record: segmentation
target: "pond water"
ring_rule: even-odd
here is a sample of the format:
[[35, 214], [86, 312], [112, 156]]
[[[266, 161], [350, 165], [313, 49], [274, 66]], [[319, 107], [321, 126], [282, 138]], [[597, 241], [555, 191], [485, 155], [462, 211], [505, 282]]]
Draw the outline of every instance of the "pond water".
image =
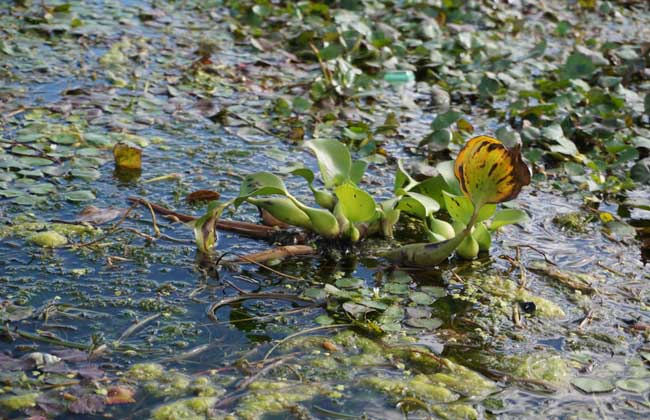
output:
[[[215, 419], [350, 418], [389, 419], [414, 418], [527, 418], [533, 412], [544, 418], [646, 418], [650, 415], [649, 274], [638, 239], [604, 230], [598, 215], [609, 211], [622, 221], [635, 219], [621, 214], [614, 198], [586, 206], [579, 181], [550, 167], [548, 178], [539, 177], [511, 204], [529, 214], [528, 222], [502, 228], [494, 237], [490, 251], [471, 262], [456, 258], [429, 270], [396, 267], [376, 256], [376, 250], [398, 244], [373, 238], [355, 245], [317, 241], [318, 254], [289, 258], [265, 268], [249, 264], [232, 266], [198, 255], [192, 229], [158, 214], [155, 225], [148, 208], [136, 205], [117, 231], [110, 229], [120, 216], [98, 228], [69, 224], [88, 205], [129, 209], [128, 197], [138, 196], [181, 213], [201, 216], [206, 206], [187, 204], [186, 194], [201, 189], [218, 191], [224, 200], [235, 197], [244, 175], [256, 171], [284, 172], [292, 165], [318, 166], [299, 141], [289, 140], [272, 125], [278, 92], [290, 96], [319, 69], [318, 63], [301, 63], [283, 71], [292, 58], [271, 49], [252, 48], [228, 14], [230, 2], [97, 2], [0, 5], [0, 141], [0, 320], [0, 418], [96, 418]], [[370, 164], [362, 186], [378, 198], [391, 196], [396, 157], [416, 166], [454, 157], [459, 145], [437, 154], [417, 153], [415, 144], [428, 133], [435, 112], [408, 104], [427, 100], [431, 92], [419, 84], [400, 90], [384, 84], [371, 119], [381, 123], [391, 111], [400, 116], [400, 134], [382, 144], [382, 153], [365, 155]], [[143, 147], [142, 172], [128, 178], [115, 171], [111, 147], [121, 140]], [[217, 251], [242, 254], [268, 249], [272, 244], [221, 231]], [[467, 117], [478, 133], [503, 126], [495, 110], [507, 108], [507, 101]], [[81, 247], [42, 248], [25, 239], [44, 230], [56, 230]], [[199, 44], [213, 41], [210, 71], [194, 70]], [[397, 228], [397, 240], [409, 241], [418, 225], [408, 219]], [[258, 222], [257, 209], [244, 205], [231, 219]], [[325, 124], [307, 132], [315, 137], [336, 136], [338, 126]], [[355, 320], [347, 303], [362, 301], [373, 311]], [[341, 110], [351, 120], [364, 119], [371, 104]], [[300, 197], [308, 197], [303, 180], [286, 177], [287, 186]], [[636, 184], [628, 197], [648, 199], [648, 187]], [[648, 222], [643, 209], [632, 210], [640, 223]], [[229, 115], [223, 126], [217, 113], [227, 107]], [[567, 42], [559, 40], [554, 45], [560, 52]], [[557, 14], [563, 2], [551, 2]], [[535, 62], [535, 73], [548, 70]], [[155, 227], [165, 235], [156, 239]]]

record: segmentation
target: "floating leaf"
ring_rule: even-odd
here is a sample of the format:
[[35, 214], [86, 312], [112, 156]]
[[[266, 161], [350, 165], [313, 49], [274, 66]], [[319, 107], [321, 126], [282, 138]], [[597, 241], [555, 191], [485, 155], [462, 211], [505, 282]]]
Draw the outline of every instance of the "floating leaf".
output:
[[513, 199], [518, 195], [522, 187], [530, 183], [530, 171], [522, 160], [519, 148], [508, 149], [497, 139], [486, 136], [479, 136], [470, 140], [459, 153], [454, 165], [454, 171], [463, 192], [472, 202], [475, 208], [479, 209], [485, 204], [491, 203], [495, 204]]
[[613, 383], [607, 379], [589, 378], [575, 378], [572, 382], [573, 385], [580, 390], [586, 393], [603, 393], [612, 391], [615, 387]]
[[93, 206], [89, 206], [81, 210], [78, 215], [75, 219], [75, 221], [82, 222], [92, 223], [97, 225], [106, 223], [124, 215], [127, 209], [110, 207], [106, 208], [101, 208]]
[[114, 146], [113, 151], [114, 159], [116, 167], [126, 169], [141, 169], [141, 157], [142, 153], [141, 149], [129, 145], [125, 143], [118, 143]]
[[92, 201], [96, 198], [93, 192], [88, 190], [80, 190], [78, 191], [74, 191], [64, 194], [65, 199], [69, 201], [76, 202]]
[[202, 202], [218, 200], [221, 194], [215, 191], [207, 190], [197, 190], [187, 195], [186, 200], [190, 203]]
[[629, 378], [627, 379], [623, 379], [616, 382], [616, 386], [621, 389], [625, 391], [641, 394], [644, 393], [650, 389], [650, 381], [642, 379]]

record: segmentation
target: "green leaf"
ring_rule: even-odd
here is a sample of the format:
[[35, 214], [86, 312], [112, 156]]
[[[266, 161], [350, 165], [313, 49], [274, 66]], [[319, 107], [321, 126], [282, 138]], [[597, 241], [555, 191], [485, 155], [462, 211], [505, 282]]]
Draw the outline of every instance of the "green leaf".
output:
[[601, 393], [613, 391], [615, 387], [613, 383], [607, 379], [589, 378], [575, 378], [572, 382], [573, 385], [580, 390], [586, 393]]
[[435, 151], [442, 151], [447, 149], [452, 140], [453, 136], [452, 132], [447, 128], [435, 131], [428, 135], [418, 144], [418, 148], [429, 146], [429, 149]]
[[202, 253], [209, 253], [216, 244], [218, 240], [218, 234], [216, 230], [216, 224], [222, 213], [225, 208], [233, 202], [230, 201], [222, 204], [216, 201], [213, 201], [209, 203], [206, 213], [198, 219], [194, 221], [193, 226], [195, 241], [198, 248]]
[[565, 79], [576, 79], [580, 78], [584, 79], [588, 78], [596, 71], [596, 67], [589, 56], [576, 52], [569, 56], [562, 70], [562, 74]]
[[502, 209], [495, 213], [494, 217], [491, 222], [490, 229], [492, 231], [494, 231], [505, 225], [511, 224], [522, 223], [528, 221], [529, 217], [523, 210], [515, 209]]
[[331, 188], [342, 184], [350, 179], [352, 164], [350, 154], [346, 146], [342, 143], [335, 140], [322, 139], [309, 141], [306, 146], [314, 152], [318, 161], [321, 176], [326, 187]]
[[92, 201], [96, 198], [93, 192], [88, 190], [81, 190], [79, 191], [75, 191], [69, 192], [64, 195], [65, 199], [69, 201], [76, 202]]
[[454, 221], [460, 222], [467, 226], [473, 213], [473, 206], [471, 202], [467, 197], [455, 195], [444, 191], [443, 195], [445, 203], [445, 208]]
[[455, 175], [454, 170], [454, 161], [445, 161], [437, 164], [436, 169], [444, 179], [447, 185], [447, 191], [453, 194], [461, 194], [460, 185]]
[[343, 54], [344, 50], [342, 46], [337, 43], [332, 43], [326, 47], [319, 50], [319, 55], [322, 60], [325, 61], [333, 60]]
[[282, 180], [275, 175], [268, 172], [258, 172], [260, 173], [251, 174], [246, 177], [241, 184], [238, 198], [234, 202], [235, 206], [237, 207], [249, 197], [260, 195], [271, 195], [275, 194], [282, 195], [287, 195], [287, 190]]
[[415, 291], [410, 293], [409, 297], [411, 301], [419, 305], [429, 305], [433, 303], [434, 299], [429, 295], [423, 292], [422, 292]]
[[300, 168], [297, 168], [289, 172], [292, 174], [303, 178], [307, 181], [310, 187], [315, 179], [315, 176], [312, 170], [308, 168], [304, 167]]
[[401, 198], [397, 206], [398, 209], [424, 220], [440, 209], [439, 203], [431, 197], [421, 194], [413, 192], [410, 192]]
[[643, 379], [629, 378], [627, 379], [623, 379], [616, 382], [616, 386], [624, 391], [636, 393], [640, 394], [644, 393], [650, 389], [650, 382]]
[[455, 123], [464, 115], [460, 112], [454, 111], [448, 111], [438, 115], [431, 124], [431, 128], [434, 132], [440, 130], [445, 129], [449, 127]]
[[354, 223], [369, 221], [374, 217], [376, 210], [376, 203], [370, 194], [360, 189], [350, 182], [339, 186], [335, 189], [335, 193], [339, 201], [339, 204], [343, 213], [348, 220]]
[[403, 167], [403, 163], [401, 159], [397, 163], [397, 167], [396, 171], [394, 184], [393, 191], [396, 195], [402, 195], [418, 184], [406, 171]]
[[414, 186], [413, 191], [419, 193], [423, 194], [434, 199], [434, 200], [440, 204], [441, 208], [445, 208], [445, 203], [443, 195], [443, 191], [448, 189], [447, 183], [441, 174], [436, 176], [432, 177], [425, 180]]
[[354, 184], [358, 185], [361, 181], [364, 175], [368, 165], [367, 161], [361, 160], [354, 160], [352, 164], [350, 172], [350, 179]]

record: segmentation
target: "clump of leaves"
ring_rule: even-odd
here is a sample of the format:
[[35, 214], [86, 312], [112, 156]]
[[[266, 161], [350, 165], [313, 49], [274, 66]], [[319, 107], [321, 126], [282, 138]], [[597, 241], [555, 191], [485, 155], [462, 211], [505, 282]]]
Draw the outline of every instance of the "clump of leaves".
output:
[[[489, 250], [491, 242], [491, 232], [506, 224], [521, 222], [527, 218], [521, 210], [505, 209], [496, 214], [496, 204], [514, 199], [525, 185], [530, 184], [530, 171], [521, 158], [520, 148], [508, 149], [497, 139], [486, 136], [479, 136], [468, 141], [453, 163], [453, 176], [449, 163], [438, 165], [439, 175], [418, 183], [400, 168], [396, 178], [396, 193], [402, 197], [397, 200], [396, 207], [422, 219], [431, 242], [411, 244], [386, 252], [384, 256], [401, 264], [417, 266], [432, 266], [444, 262], [455, 250], [462, 258], [475, 258], [481, 250]], [[432, 216], [443, 204], [451, 219], [452, 225]], [[485, 223], [493, 216], [491, 223]], [[460, 189], [462, 195], [457, 194]]]
[[303, 167], [291, 171], [292, 175], [300, 176], [306, 180], [318, 207], [308, 206], [289, 192], [281, 178], [268, 172], [260, 172], [247, 176], [241, 185], [239, 195], [234, 201], [236, 208], [243, 203], [248, 202], [267, 212], [280, 222], [307, 229], [327, 239], [341, 238], [356, 242], [361, 238], [380, 231], [383, 224], [394, 224], [397, 220], [392, 213], [387, 214], [376, 203], [373, 197], [358, 186], [366, 168], [366, 161], [353, 161], [346, 146], [338, 141], [321, 139], [308, 142], [306, 147], [314, 153], [317, 159], [324, 189], [313, 186], [316, 176], [310, 169]]

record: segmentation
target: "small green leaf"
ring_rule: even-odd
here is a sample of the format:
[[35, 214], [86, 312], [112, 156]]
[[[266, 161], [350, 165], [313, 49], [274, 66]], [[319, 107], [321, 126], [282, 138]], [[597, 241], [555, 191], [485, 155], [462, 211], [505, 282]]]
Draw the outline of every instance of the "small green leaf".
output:
[[287, 195], [287, 191], [283, 181], [275, 175], [268, 172], [258, 172], [260, 173], [251, 174], [246, 177], [241, 184], [238, 198], [234, 202], [235, 206], [237, 207], [249, 197], [260, 195], [271, 195], [275, 194], [280, 195]]
[[440, 209], [439, 203], [429, 196], [413, 192], [410, 192], [401, 198], [396, 208], [421, 219], [425, 219]]
[[615, 387], [613, 383], [607, 379], [589, 378], [575, 378], [572, 382], [573, 385], [580, 390], [586, 393], [603, 393], [612, 391]]
[[624, 391], [636, 393], [640, 394], [644, 393], [650, 389], [650, 382], [643, 379], [629, 378], [627, 379], [623, 379], [616, 382], [616, 386]]
[[467, 197], [463, 196], [454, 195], [444, 191], [443, 195], [445, 203], [445, 208], [454, 221], [460, 222], [466, 225], [468, 224], [473, 213], [473, 206], [471, 202]]
[[193, 226], [195, 241], [198, 248], [202, 253], [209, 253], [216, 244], [218, 240], [218, 234], [216, 230], [216, 223], [220, 217], [223, 210], [232, 202], [228, 202], [221, 204], [215, 200], [209, 203], [206, 213], [198, 219], [194, 221]]
[[448, 111], [438, 115], [431, 124], [431, 127], [434, 132], [440, 130], [445, 129], [449, 127], [455, 123], [464, 115], [460, 112], [454, 111]]
[[354, 223], [369, 221], [374, 217], [376, 210], [376, 203], [370, 194], [360, 189], [350, 182], [340, 185], [335, 189], [335, 193], [339, 201], [339, 204], [343, 213], [348, 220]]
[[64, 195], [65, 199], [69, 201], [76, 202], [92, 201], [96, 198], [93, 192], [88, 190], [81, 190], [79, 191], [75, 191], [69, 192]]
[[331, 188], [342, 184], [350, 179], [352, 164], [350, 154], [346, 146], [342, 143], [335, 140], [322, 139], [318, 140], [312, 140], [305, 145], [315, 153], [319, 166], [321, 176], [326, 187]]
[[358, 185], [361, 181], [364, 175], [368, 165], [367, 161], [361, 160], [354, 160], [352, 164], [350, 172], [350, 179], [354, 184]]
[[502, 209], [496, 212], [491, 222], [490, 229], [492, 231], [494, 231], [505, 225], [512, 224], [521, 223], [525, 222], [529, 220], [528, 216], [523, 210], [515, 209]]

